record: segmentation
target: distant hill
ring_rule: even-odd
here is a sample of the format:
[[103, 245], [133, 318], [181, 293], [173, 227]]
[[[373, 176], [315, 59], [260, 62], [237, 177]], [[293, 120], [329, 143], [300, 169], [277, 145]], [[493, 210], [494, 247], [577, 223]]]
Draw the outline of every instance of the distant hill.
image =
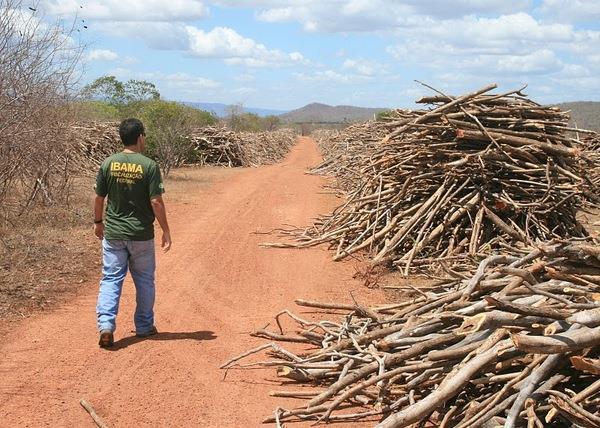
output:
[[571, 110], [571, 119], [572, 123], [577, 125], [580, 128], [594, 130], [600, 132], [600, 102], [584, 101], [572, 102], [557, 104], [562, 110]]
[[377, 112], [388, 110], [384, 108], [366, 108], [342, 105], [338, 106], [334, 106], [318, 103], [312, 103], [300, 108], [280, 115], [282, 121], [290, 123], [308, 122], [327, 123], [354, 122], [372, 119]]
[[[212, 112], [217, 116], [222, 118], [228, 116], [228, 109], [230, 106], [229, 104], [213, 103], [183, 102], [186, 104], [199, 109], [207, 111]], [[287, 112], [285, 110], [263, 109], [263, 108], [248, 107], [244, 106], [244, 111], [247, 112], [256, 114], [262, 117], [272, 115], [280, 115]]]

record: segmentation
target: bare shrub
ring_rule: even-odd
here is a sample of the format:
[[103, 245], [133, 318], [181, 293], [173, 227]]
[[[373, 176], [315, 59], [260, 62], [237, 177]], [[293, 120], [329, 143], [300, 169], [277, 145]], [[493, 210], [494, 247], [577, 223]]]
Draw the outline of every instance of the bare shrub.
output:
[[[68, 133], [72, 115], [68, 104], [77, 76], [77, 69], [83, 47], [73, 38], [74, 28], [65, 28], [60, 22], [48, 23], [20, 0], [0, 0], [0, 202], [3, 206], [1, 221], [23, 213], [34, 204], [51, 204], [59, 201], [70, 181], [69, 144]], [[31, 9], [38, 9], [35, 3]]]

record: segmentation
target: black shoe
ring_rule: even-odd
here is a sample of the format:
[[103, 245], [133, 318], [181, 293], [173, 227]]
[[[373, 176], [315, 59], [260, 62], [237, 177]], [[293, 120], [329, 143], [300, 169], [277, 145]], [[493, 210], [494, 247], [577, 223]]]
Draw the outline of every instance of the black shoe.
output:
[[156, 335], [158, 332], [155, 326], [153, 326], [151, 330], [147, 332], [143, 333], [137, 333], [136, 331], [136, 337], [143, 338], [145, 338], [151, 336]]
[[112, 347], [114, 343], [114, 339], [112, 331], [108, 330], [103, 330], [100, 332], [99, 345], [102, 348], [108, 348]]

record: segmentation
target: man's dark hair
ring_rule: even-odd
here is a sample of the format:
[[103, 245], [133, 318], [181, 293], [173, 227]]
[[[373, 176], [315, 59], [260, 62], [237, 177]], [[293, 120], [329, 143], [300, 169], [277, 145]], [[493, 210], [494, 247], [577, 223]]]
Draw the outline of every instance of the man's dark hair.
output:
[[139, 119], [134, 118], [130, 118], [122, 121], [119, 127], [119, 133], [121, 140], [125, 146], [135, 145], [139, 136], [141, 135], [145, 135], [145, 132], [143, 124]]

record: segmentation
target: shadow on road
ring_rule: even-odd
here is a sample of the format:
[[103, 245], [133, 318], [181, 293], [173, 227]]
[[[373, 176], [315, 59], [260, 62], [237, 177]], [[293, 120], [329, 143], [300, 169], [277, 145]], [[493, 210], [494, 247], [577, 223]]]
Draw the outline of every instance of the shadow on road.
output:
[[182, 340], [189, 340], [204, 341], [217, 339], [217, 337], [213, 331], [196, 331], [194, 332], [160, 332], [155, 335], [144, 338], [142, 338], [135, 336], [131, 336], [125, 337], [117, 341], [115, 341], [113, 347], [107, 349], [112, 351], [116, 351], [146, 340], [159, 341]]

